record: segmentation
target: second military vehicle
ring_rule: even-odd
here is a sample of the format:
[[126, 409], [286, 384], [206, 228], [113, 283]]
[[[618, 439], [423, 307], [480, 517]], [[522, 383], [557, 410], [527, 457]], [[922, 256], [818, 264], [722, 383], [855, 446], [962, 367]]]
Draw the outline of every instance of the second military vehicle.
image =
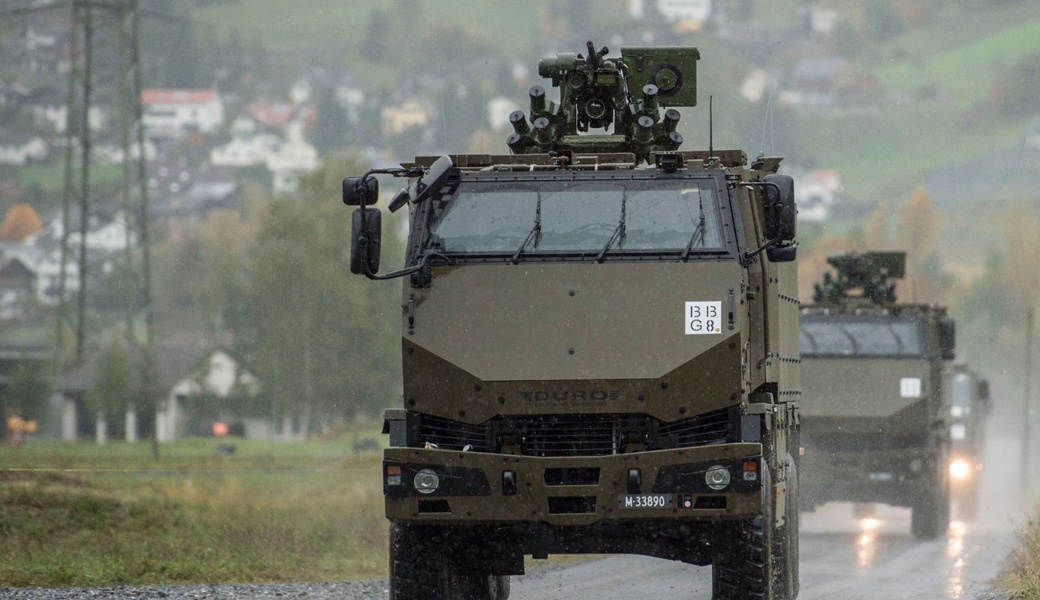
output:
[[[623, 48], [615, 59], [588, 43], [587, 55], [564, 54], [541, 60], [539, 72], [561, 90], [559, 102], [549, 102], [542, 86], [530, 89], [530, 113], [514, 112], [508, 145], [515, 154], [421, 157], [398, 168], [376, 170], [344, 180], [344, 201], [354, 206], [351, 269], [374, 279], [402, 278], [403, 405], [386, 413], [383, 482], [390, 533], [390, 599], [505, 598], [510, 575], [523, 574], [525, 555], [543, 559], [551, 554], [632, 553], [713, 566], [715, 599], [797, 597], [798, 349], [793, 182], [777, 172], [779, 158], [760, 158], [749, 168], [741, 151], [680, 151], [679, 111], [659, 108], [695, 104], [696, 48]], [[380, 210], [375, 207], [379, 174], [409, 177], [411, 184], [389, 200], [389, 211], [410, 207], [405, 268], [379, 275]]]
[[954, 323], [941, 306], [897, 302], [894, 280], [905, 276], [905, 252], [869, 252], [828, 257], [837, 274], [827, 273], [814, 290], [814, 304], [801, 308], [801, 357], [803, 362], [802, 443], [804, 450], [802, 473], [802, 507], [807, 510], [829, 501], [887, 504], [912, 508], [911, 530], [920, 539], [932, 539], [946, 532], [950, 515], [950, 445], [949, 410], [944, 392], [944, 361], [954, 359]]
[[975, 519], [977, 512], [980, 480], [982, 476], [986, 418], [991, 410], [989, 387], [989, 382], [966, 365], [958, 364], [949, 367], [946, 376], [947, 405], [950, 409], [950, 428], [951, 450], [949, 468], [951, 480], [951, 492], [958, 518], [968, 520]]

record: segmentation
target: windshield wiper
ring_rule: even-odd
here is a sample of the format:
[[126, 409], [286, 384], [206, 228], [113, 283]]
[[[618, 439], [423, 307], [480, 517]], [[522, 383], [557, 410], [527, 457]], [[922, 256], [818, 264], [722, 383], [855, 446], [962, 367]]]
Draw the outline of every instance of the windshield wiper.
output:
[[601, 263], [605, 255], [613, 245], [615, 241], [619, 240], [623, 244], [625, 237], [626, 200], [627, 193], [623, 192], [621, 204], [621, 212], [618, 224], [611, 236], [598, 254], [595, 260], [596, 263]]
[[[530, 243], [541, 236], [541, 199], [539, 193], [537, 197], [536, 212], [534, 225], [526, 238], [521, 245], [512, 256], [510, 260], [511, 264], [518, 264], [520, 257]], [[535, 243], [537, 247], [537, 240]]]
[[703, 199], [698, 191], [699, 209], [699, 215], [698, 224], [683, 252], [680, 257], [680, 261], [687, 262], [690, 254], [695, 243], [699, 242], [698, 246], [703, 246], [706, 233], [705, 214], [704, 215]]

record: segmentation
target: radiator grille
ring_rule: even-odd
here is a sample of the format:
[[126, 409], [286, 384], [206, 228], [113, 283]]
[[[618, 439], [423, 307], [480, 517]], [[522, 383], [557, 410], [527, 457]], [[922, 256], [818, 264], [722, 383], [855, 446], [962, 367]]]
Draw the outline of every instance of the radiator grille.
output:
[[460, 450], [468, 446], [471, 451], [517, 453], [527, 456], [553, 457], [614, 455], [634, 451], [692, 447], [727, 442], [730, 436], [729, 411], [725, 409], [669, 423], [644, 415], [620, 414], [509, 416], [496, 417], [480, 425], [473, 425], [433, 416], [417, 414], [418, 427], [410, 445], [419, 446], [430, 444], [443, 449]]

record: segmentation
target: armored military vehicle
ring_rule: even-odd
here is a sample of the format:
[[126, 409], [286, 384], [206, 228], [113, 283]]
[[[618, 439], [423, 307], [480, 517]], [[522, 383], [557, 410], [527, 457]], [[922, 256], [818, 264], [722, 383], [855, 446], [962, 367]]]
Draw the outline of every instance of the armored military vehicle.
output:
[[954, 324], [941, 306], [897, 302], [894, 280], [905, 275], [905, 252], [869, 252], [828, 257], [837, 274], [826, 273], [814, 290], [813, 304], [801, 308], [800, 343], [803, 366], [803, 395], [801, 403], [803, 460], [802, 477], [802, 507], [808, 510], [826, 501], [875, 502], [912, 508], [911, 529], [916, 538], [929, 539], [943, 534], [948, 527], [950, 502], [949, 456], [950, 448], [949, 408], [944, 397], [944, 361], [954, 359]]
[[949, 466], [951, 481], [951, 492], [957, 517], [966, 520], [974, 519], [977, 514], [979, 488], [985, 445], [985, 430], [986, 418], [991, 411], [989, 381], [966, 365], [956, 364], [949, 367], [946, 374], [946, 403], [950, 409], [950, 424], [951, 456]]
[[[373, 279], [404, 278], [401, 308], [404, 406], [386, 412], [383, 481], [390, 535], [390, 595], [395, 599], [506, 598], [510, 576], [524, 573], [524, 557], [544, 558], [551, 554], [630, 553], [713, 566], [714, 598], [793, 598], [797, 596], [798, 360], [794, 198], [792, 178], [777, 173], [780, 158], [758, 158], [749, 168], [743, 151], [682, 151], [676, 108], [696, 104], [696, 48], [623, 48], [615, 59], [588, 43], [588, 54], [563, 54], [541, 60], [538, 71], [560, 89], [559, 100], [551, 103], [541, 85], [530, 89], [530, 112], [515, 111], [507, 144], [514, 154], [428, 157], [344, 180], [344, 202], [358, 207], [353, 214], [351, 270]], [[381, 211], [375, 207], [379, 174], [408, 177], [411, 182], [388, 202], [390, 212], [408, 206], [410, 227], [404, 269], [379, 274]]]

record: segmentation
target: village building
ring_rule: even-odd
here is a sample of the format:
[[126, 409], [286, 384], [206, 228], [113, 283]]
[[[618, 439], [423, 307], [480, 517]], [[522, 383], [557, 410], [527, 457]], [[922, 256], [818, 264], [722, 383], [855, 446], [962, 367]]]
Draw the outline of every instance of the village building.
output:
[[223, 126], [225, 121], [224, 103], [216, 89], [177, 89], [154, 88], [142, 90], [141, 98], [144, 110], [142, 121], [149, 136], [161, 138], [178, 138], [193, 133], [210, 133]]

